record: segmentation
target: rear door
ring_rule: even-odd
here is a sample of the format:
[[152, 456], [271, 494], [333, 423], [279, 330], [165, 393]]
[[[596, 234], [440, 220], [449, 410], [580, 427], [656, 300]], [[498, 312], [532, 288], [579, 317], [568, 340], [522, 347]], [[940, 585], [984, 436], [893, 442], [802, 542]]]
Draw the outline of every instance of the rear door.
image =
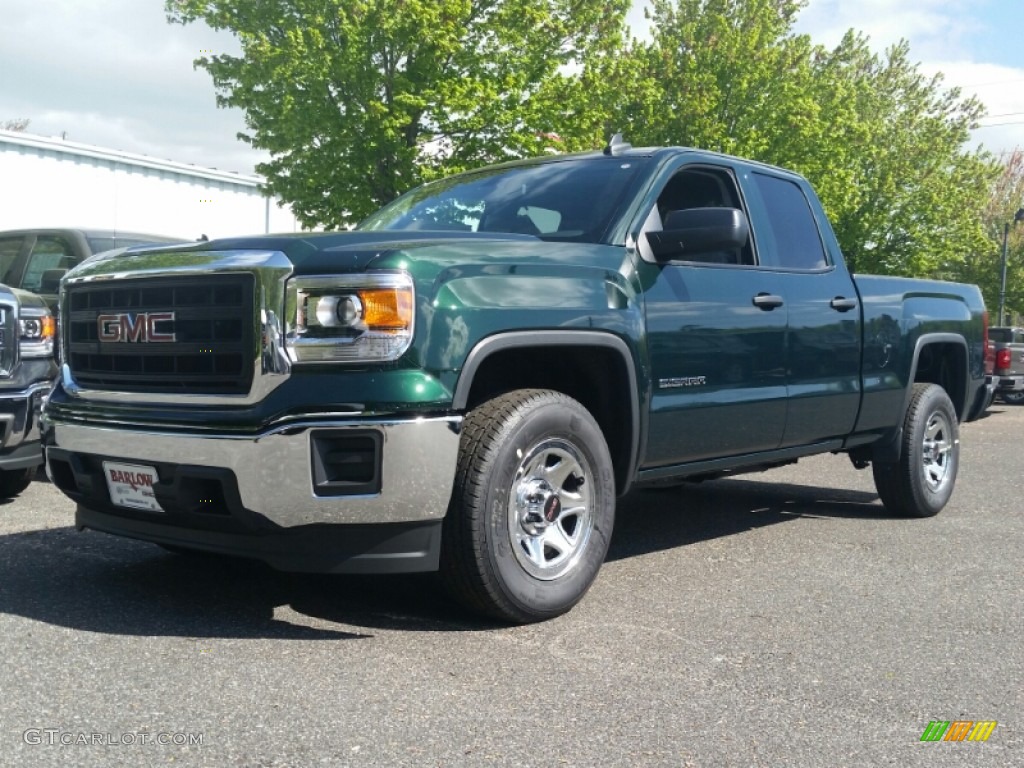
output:
[[848, 436], [854, 428], [861, 401], [861, 311], [857, 292], [815, 198], [805, 182], [757, 169], [745, 177], [754, 227], [759, 234], [762, 265], [773, 270], [788, 313], [786, 362], [787, 398], [786, 426], [780, 447], [801, 446]]
[[[644, 468], [653, 468], [775, 449], [783, 436], [786, 411], [785, 335], [788, 310], [778, 299], [778, 275], [758, 266], [756, 242], [750, 241], [742, 250], [694, 255], [688, 260], [658, 262], [647, 249], [645, 237], [638, 238], [641, 284], [645, 299], [648, 351], [653, 381]], [[703, 162], [678, 165], [668, 176], [641, 230], [660, 231], [665, 217], [672, 210], [707, 207], [745, 208], [732, 166]]]

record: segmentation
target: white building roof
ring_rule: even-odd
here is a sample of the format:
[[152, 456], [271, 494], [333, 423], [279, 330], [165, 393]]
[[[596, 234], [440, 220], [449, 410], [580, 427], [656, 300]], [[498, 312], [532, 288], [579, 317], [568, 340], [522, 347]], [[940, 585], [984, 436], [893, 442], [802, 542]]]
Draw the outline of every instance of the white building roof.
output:
[[159, 159], [143, 155], [74, 142], [55, 137], [45, 137], [22, 132], [0, 130], [0, 150], [5, 144], [71, 156], [101, 160], [133, 167], [146, 168], [230, 184], [242, 187], [261, 187], [264, 182], [260, 177], [247, 175], [168, 160]]

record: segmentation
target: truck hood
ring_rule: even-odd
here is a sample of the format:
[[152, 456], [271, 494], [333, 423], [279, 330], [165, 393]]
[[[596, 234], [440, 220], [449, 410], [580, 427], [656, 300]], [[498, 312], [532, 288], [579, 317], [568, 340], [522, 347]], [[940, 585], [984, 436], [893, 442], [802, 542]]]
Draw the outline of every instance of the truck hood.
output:
[[159, 259], [166, 266], [186, 266], [190, 263], [201, 264], [207, 261], [211, 253], [240, 252], [282, 252], [294, 266], [295, 274], [333, 274], [363, 271], [370, 268], [393, 269], [429, 263], [438, 268], [475, 263], [554, 263], [617, 268], [623, 249], [613, 248], [618, 257], [609, 259], [609, 246], [541, 240], [531, 235], [424, 231], [355, 231], [340, 233], [308, 233], [228, 238], [176, 246], [148, 246], [110, 251], [88, 260], [68, 274], [69, 278], [94, 274], [131, 272], [137, 266], [152, 268]]
[[36, 294], [19, 288], [15, 288], [6, 286], [2, 286], [3, 289], [9, 291], [14, 294], [22, 308], [46, 308], [48, 303], [40, 296]]

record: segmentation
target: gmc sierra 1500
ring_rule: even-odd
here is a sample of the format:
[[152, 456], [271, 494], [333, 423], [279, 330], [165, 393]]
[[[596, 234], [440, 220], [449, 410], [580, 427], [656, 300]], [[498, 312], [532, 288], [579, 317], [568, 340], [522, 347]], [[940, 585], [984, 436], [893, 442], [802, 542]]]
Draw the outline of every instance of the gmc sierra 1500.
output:
[[806, 180], [783, 169], [685, 148], [635, 149], [616, 139], [602, 152], [541, 158], [482, 169], [419, 187], [385, 207], [350, 233], [228, 239], [93, 259], [66, 276], [61, 299], [62, 376], [45, 410], [48, 474], [77, 505], [76, 525], [165, 545], [260, 558], [281, 569], [345, 572], [441, 571], [453, 594], [475, 610], [515, 622], [558, 616], [582, 598], [605, 559], [618, 496], [632, 487], [767, 468], [820, 452], [847, 453], [858, 467], [872, 466], [880, 497], [888, 509], [916, 517], [936, 514], [951, 497], [959, 463], [959, 422], [976, 417], [985, 401], [986, 314], [976, 286], [849, 274], [820, 203]]

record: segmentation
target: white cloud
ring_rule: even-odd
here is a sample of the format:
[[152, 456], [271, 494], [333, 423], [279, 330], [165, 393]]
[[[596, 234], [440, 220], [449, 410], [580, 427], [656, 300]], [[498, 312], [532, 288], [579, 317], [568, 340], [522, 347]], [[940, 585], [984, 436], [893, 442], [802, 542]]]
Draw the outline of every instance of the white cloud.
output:
[[873, 46], [880, 50], [906, 39], [911, 41], [913, 55], [924, 58], [954, 55], [961, 50], [964, 39], [981, 27], [970, 15], [971, 3], [967, 0], [855, 0], [811, 0], [799, 18], [797, 26], [798, 31], [810, 34], [815, 41], [830, 47], [836, 45], [847, 31], [852, 28], [869, 35]]
[[649, 29], [650, 25], [648, 21], [645, 17], [645, 9], [649, 7], [649, 3], [645, 0], [634, 0], [633, 4], [626, 17], [626, 22], [632, 30], [632, 34], [643, 39], [649, 39]]
[[236, 52], [238, 46], [232, 35], [215, 32], [201, 25], [168, 25], [160, 2], [141, 3], [136, 0], [108, 0], [86, 4], [73, 0], [37, 0], [22, 4], [4, 19], [4, 44], [0, 49], [0, 119], [29, 118], [29, 131], [45, 135], [66, 135], [71, 140], [250, 174], [262, 155], [234, 137], [245, 128], [241, 111], [217, 109], [212, 83], [207, 72], [194, 70], [192, 62], [204, 50]]
[[945, 61], [937, 60], [928, 62], [922, 68], [926, 71], [943, 73], [947, 86], [960, 88], [964, 95], [975, 95], [986, 107], [988, 116], [981, 121], [982, 127], [973, 134], [974, 141], [997, 153], [1007, 153], [1018, 147], [1024, 147], [1024, 69], [971, 61]]
[[975, 95], [985, 106], [990, 117], [981, 122], [986, 126], [974, 132], [973, 141], [996, 153], [1004, 153], [1024, 144], [1024, 123], [1024, 106], [1024, 67], [1007, 66], [979, 60], [972, 38], [983, 37], [987, 30], [982, 16], [988, 4], [977, 0], [859, 0], [855, 2], [840, 0], [811, 0], [798, 21], [798, 31], [809, 34], [814, 41], [829, 46], [834, 46], [850, 27], [869, 35], [872, 48], [880, 52], [904, 38], [910, 43], [911, 61], [920, 62], [921, 70], [929, 74], [942, 73], [948, 87], [959, 87], [965, 96]]

